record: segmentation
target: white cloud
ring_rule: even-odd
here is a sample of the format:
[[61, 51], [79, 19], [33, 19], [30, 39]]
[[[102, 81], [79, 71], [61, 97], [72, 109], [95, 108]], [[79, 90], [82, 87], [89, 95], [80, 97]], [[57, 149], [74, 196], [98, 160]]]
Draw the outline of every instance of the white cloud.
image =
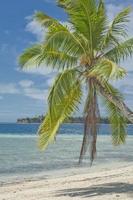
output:
[[44, 2], [49, 3], [55, 3], [55, 0], [43, 0]]
[[[34, 82], [30, 80], [21, 80], [21, 81], [17, 83], [19, 84], [10, 83], [6, 84], [0, 83], [0, 94], [4, 94], [2, 95], [8, 94], [13, 95], [17, 94], [29, 97], [33, 99], [45, 101], [47, 100], [48, 92], [48, 90], [46, 89], [42, 89], [38, 87], [36, 87], [34, 86]], [[0, 100], [4, 99], [2, 98], [4, 97], [0, 95]], [[46, 83], [47, 85], [47, 80]]]
[[52, 77], [47, 80], [47, 86], [50, 87], [53, 85], [55, 78], [53, 75]]
[[44, 40], [45, 36], [46, 29], [42, 28], [40, 24], [35, 20], [33, 19], [32, 21], [31, 18], [26, 27], [26, 31], [30, 32], [36, 36], [37, 37], [37, 41], [41, 42], [42, 41]]
[[33, 66], [34, 67], [30, 67], [28, 68], [23, 70], [23, 72], [31, 74], [45, 75], [51, 74], [51, 73], [55, 71], [55, 70], [52, 69], [52, 68], [45, 66], [40, 66], [37, 68]]
[[7, 84], [1, 84], [0, 82], [0, 94], [18, 94], [19, 92], [19, 91], [15, 84], [11, 83]]
[[34, 82], [30, 80], [21, 80], [19, 83], [21, 94], [28, 97], [33, 98], [31, 99], [43, 100], [43, 101], [47, 99], [48, 93], [47, 89], [42, 89], [34, 86]]
[[23, 92], [24, 90], [24, 95], [31, 98], [39, 100], [46, 100], [48, 95], [48, 90], [46, 90], [35, 88], [31, 87], [33, 88], [24, 88]]
[[19, 83], [20, 86], [26, 88], [31, 86], [34, 85], [34, 82], [30, 80], [21, 80]]

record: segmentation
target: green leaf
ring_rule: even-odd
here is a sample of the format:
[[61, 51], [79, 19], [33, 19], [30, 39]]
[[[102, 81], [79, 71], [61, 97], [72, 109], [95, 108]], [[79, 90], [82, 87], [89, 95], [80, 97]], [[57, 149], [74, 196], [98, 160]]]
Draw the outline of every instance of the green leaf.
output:
[[99, 79], [104, 81], [121, 79], [124, 77], [125, 77], [126, 73], [125, 69], [121, 67], [117, 66], [117, 64], [108, 59], [102, 59], [99, 63], [99, 64], [93, 67], [91, 71], [90, 69], [89, 75], [90, 77], [93, 76], [98, 78]]
[[107, 93], [109, 94], [110, 98], [106, 98], [102, 96], [100, 96], [104, 102], [104, 104], [107, 110], [107, 113], [109, 117], [110, 124], [112, 131], [112, 141], [115, 146], [120, 145], [125, 143], [126, 137], [127, 133], [126, 135], [127, 120], [123, 113], [122, 112], [118, 107], [118, 106], [111, 101], [110, 102], [111, 96], [116, 99], [120, 102], [123, 102], [123, 96], [119, 91], [119, 90], [115, 88], [110, 84], [107, 82], [105, 82], [104, 85], [104, 87]]
[[121, 43], [106, 53], [105, 56], [109, 59], [110, 59], [114, 62], [118, 63], [122, 60], [126, 59], [127, 57], [132, 56], [133, 52], [133, 38], [131, 38]]
[[131, 11], [131, 7], [127, 7], [129, 8], [126, 8], [116, 15], [116, 17], [115, 17], [105, 33], [105, 36], [102, 43], [102, 48], [107, 48], [111, 46], [115, 46], [119, 44], [124, 36], [124, 38], [128, 35], [127, 32], [128, 32], [127, 29], [127, 24], [129, 21], [129, 15]]
[[57, 0], [57, 5], [62, 8], [67, 9], [69, 9], [75, 1], [78, 1], [76, 0]]
[[19, 63], [21, 67], [25, 67], [33, 65], [37, 65], [36, 66], [38, 65], [38, 61], [40, 56], [42, 53], [42, 45], [40, 44], [35, 44], [37, 45], [33, 45], [32, 47], [26, 49], [23, 53], [19, 58]]
[[60, 23], [55, 19], [47, 15], [43, 12], [36, 12], [34, 16], [34, 19], [40, 24], [41, 24], [42, 27], [44, 27], [48, 28], [53, 25], [60, 25]]
[[73, 30], [72, 32], [70, 31], [68, 26], [66, 25], [60, 25], [58, 26], [54, 26], [50, 27], [45, 40], [48, 48], [52, 49], [52, 48], [60, 50], [70, 55], [74, 56], [78, 56], [86, 52], [85, 50], [86, 42], [87, 41], [84, 41], [83, 37], [81, 37], [77, 32], [76, 34]]
[[62, 51], [59, 51], [55, 49], [50, 49], [45, 45], [34, 45], [33, 47], [26, 49], [20, 57], [19, 60], [19, 62], [22, 68], [29, 68], [27, 67], [34, 68], [39, 67], [39, 66], [44, 64], [44, 66], [50, 66], [50, 67], [58, 69], [71, 68], [77, 65], [77, 57], [73, 56], [71, 56], [68, 54]]
[[80, 33], [86, 38], [87, 42], [87, 49], [90, 55], [93, 56], [93, 50], [98, 48], [98, 47], [100, 40], [102, 37], [105, 26], [106, 18], [104, 6], [103, 7], [102, 1], [99, 1], [99, 4], [97, 5], [95, 0], [87, 0], [89, 1], [83, 0], [77, 0], [73, 6], [67, 10], [68, 16], [69, 14], [70, 21], [73, 25], [76, 31], [76, 32]]
[[44, 121], [40, 127], [39, 132], [39, 145], [41, 149], [42, 149], [47, 147], [49, 143], [53, 141], [61, 123], [67, 118], [77, 109], [77, 105], [80, 101], [81, 97], [82, 94], [80, 81], [77, 78], [77, 72], [74, 70], [66, 70], [66, 71], [58, 75], [58, 76], [50, 92], [48, 100], [49, 104], [49, 110]]
[[106, 104], [104, 105], [106, 105], [109, 116], [110, 125], [112, 129], [112, 141], [115, 146], [120, 145], [125, 143], [126, 138], [127, 134], [126, 132], [127, 122], [126, 118], [122, 115], [121, 111], [112, 103], [106, 100]]

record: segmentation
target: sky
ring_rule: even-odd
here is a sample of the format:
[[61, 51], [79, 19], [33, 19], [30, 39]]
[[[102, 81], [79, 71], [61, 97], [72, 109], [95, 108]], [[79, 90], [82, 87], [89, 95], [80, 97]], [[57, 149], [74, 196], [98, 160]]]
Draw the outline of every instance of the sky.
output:
[[[0, 67], [0, 122], [15, 122], [17, 118], [28, 117], [39, 115], [46, 113], [47, 109], [47, 99], [49, 88], [53, 81], [55, 74], [46, 66], [36, 70], [29, 71], [22, 71], [18, 63], [18, 58], [25, 48], [30, 46], [32, 44], [42, 41], [45, 33], [41, 28], [36, 22], [32, 20], [32, 15], [37, 11], [43, 11], [49, 15], [58, 19], [64, 23], [67, 19], [66, 15], [62, 9], [56, 6], [55, 0], [0, 0]], [[116, 85], [125, 95], [125, 100], [131, 109], [133, 109], [133, 67], [132, 65], [133, 59], [129, 59], [120, 65], [124, 66], [128, 71], [128, 76], [124, 80], [117, 83]], [[126, 6], [129, 5], [133, 6], [133, 0], [126, 0], [128, 1], [120, 0], [116, 1], [114, 0], [106, 0], [108, 12], [110, 19], [119, 11]], [[131, 14], [131, 21], [129, 24], [129, 35], [133, 37], [133, 14]], [[81, 108], [79, 115], [83, 114], [82, 113]]]

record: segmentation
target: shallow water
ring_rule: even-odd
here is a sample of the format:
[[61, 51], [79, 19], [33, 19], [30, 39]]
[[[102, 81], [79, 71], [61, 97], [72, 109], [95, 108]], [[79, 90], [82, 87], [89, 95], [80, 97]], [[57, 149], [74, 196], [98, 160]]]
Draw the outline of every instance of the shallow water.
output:
[[[23, 132], [19, 132], [18, 130], [19, 125], [17, 125], [17, 131], [15, 131], [14, 124], [12, 130], [10, 124], [10, 131], [9, 129], [3, 133], [0, 128], [1, 135], [0, 133], [0, 183], [10, 182], [15, 181], [40, 177], [45, 178], [53, 176], [61, 172], [62, 174], [66, 169], [65, 173], [74, 172], [79, 169], [82, 168], [90, 169], [89, 162], [89, 156], [87, 155], [82, 166], [79, 167], [78, 163], [78, 159], [82, 140], [82, 124], [69, 124], [63, 126], [60, 130], [61, 135], [59, 134], [55, 143], [49, 146], [49, 148], [44, 152], [39, 151], [37, 144], [37, 138], [35, 134], [38, 125], [20, 125]], [[100, 167], [104, 167], [115, 164], [124, 165], [133, 164], [133, 136], [128, 136], [126, 144], [122, 146], [118, 147], [112, 147], [111, 141], [111, 137], [109, 135], [109, 130], [108, 125], [102, 125], [100, 132], [104, 132], [104, 136], [100, 134], [98, 138], [97, 151], [97, 158], [94, 163], [93, 168], [100, 166]], [[133, 129], [133, 126], [129, 126], [130, 135]], [[12, 131], [16, 132], [14, 133], [12, 135]]]

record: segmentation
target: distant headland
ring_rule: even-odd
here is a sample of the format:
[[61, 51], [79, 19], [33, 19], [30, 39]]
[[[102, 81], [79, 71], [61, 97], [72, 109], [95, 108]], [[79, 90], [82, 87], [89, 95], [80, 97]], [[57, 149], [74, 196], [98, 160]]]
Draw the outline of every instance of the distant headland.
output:
[[[37, 116], [30, 118], [29, 117], [17, 119], [17, 123], [41, 123], [45, 117], [46, 116], [41, 115], [39, 116]], [[70, 117], [69, 119], [65, 120], [64, 124], [65, 123], [83, 123], [84, 122], [84, 118], [82, 117]], [[101, 118], [100, 121], [100, 123], [108, 124], [109, 122], [108, 118]]]

